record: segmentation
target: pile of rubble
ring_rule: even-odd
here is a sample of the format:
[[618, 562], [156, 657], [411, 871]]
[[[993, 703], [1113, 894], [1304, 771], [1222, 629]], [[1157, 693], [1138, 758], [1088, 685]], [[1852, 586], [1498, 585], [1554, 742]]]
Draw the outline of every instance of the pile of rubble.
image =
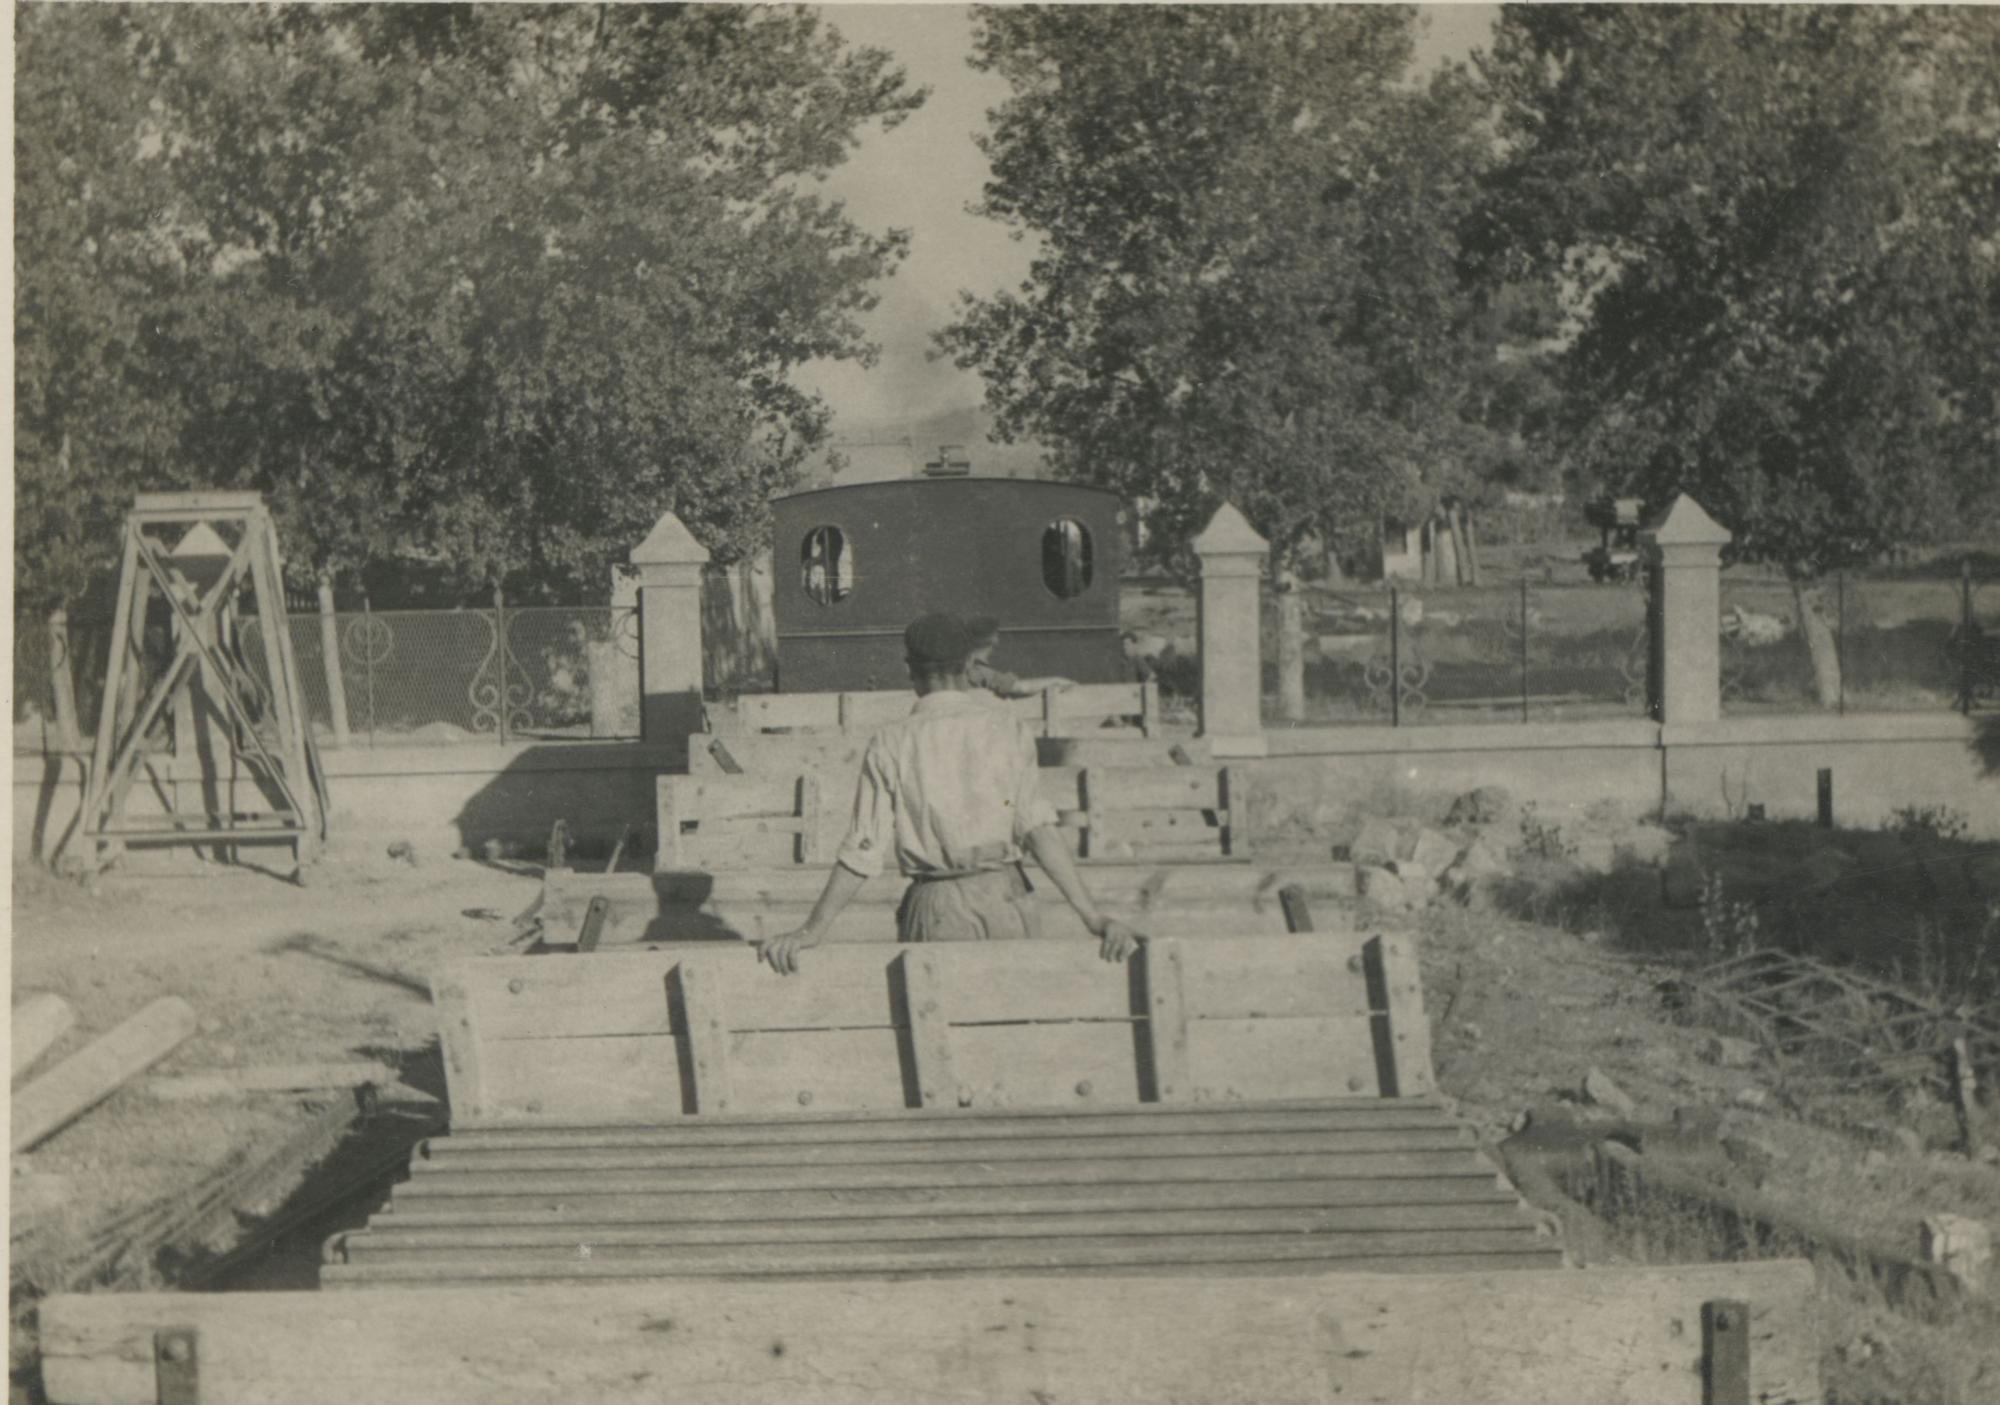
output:
[[1508, 882], [1561, 876], [1562, 869], [1584, 874], [1607, 873], [1627, 863], [1657, 868], [1666, 861], [1674, 836], [1656, 823], [1630, 816], [1614, 803], [1602, 803], [1559, 815], [1541, 813], [1533, 803], [1521, 804], [1505, 788], [1486, 786], [1457, 797], [1439, 826], [1412, 817], [1365, 817], [1344, 855], [1355, 867], [1357, 893], [1380, 910], [1416, 910], [1445, 899], [1476, 906], [1490, 903]]

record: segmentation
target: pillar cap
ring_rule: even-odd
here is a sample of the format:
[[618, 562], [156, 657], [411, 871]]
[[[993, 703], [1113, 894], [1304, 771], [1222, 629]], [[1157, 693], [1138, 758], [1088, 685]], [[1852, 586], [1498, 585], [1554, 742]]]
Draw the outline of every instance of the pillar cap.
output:
[[1263, 554], [1269, 550], [1269, 542], [1257, 532], [1234, 506], [1225, 502], [1217, 510], [1207, 526], [1193, 541], [1192, 546], [1198, 556]]
[[709, 562], [710, 554], [692, 535], [675, 513], [668, 511], [661, 516], [643, 541], [632, 549], [628, 559], [635, 566], [662, 565], [699, 565]]
[[1643, 532], [1644, 539], [1658, 546], [1724, 546], [1733, 540], [1733, 534], [1718, 523], [1691, 497], [1684, 493], [1678, 495], [1658, 522]]

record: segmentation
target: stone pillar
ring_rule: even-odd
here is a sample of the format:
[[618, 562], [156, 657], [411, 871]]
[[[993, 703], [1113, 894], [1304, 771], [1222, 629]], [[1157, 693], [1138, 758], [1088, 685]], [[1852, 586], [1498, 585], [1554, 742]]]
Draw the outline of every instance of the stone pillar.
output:
[[701, 634], [701, 593], [703, 570], [710, 556], [672, 512], [664, 513], [643, 542], [631, 550], [629, 560], [638, 572], [640, 655], [641, 729], [645, 742], [681, 746], [702, 727], [703, 652]]
[[1200, 730], [1216, 756], [1262, 755], [1265, 749], [1261, 715], [1261, 632], [1259, 586], [1270, 546], [1232, 505], [1224, 503], [1192, 545], [1200, 561], [1198, 631], [1201, 672]]
[[1670, 725], [1706, 724], [1720, 716], [1719, 595], [1720, 551], [1733, 537], [1686, 494], [1677, 497], [1661, 520], [1642, 534], [1649, 574], [1651, 649], [1648, 692], [1658, 721]]

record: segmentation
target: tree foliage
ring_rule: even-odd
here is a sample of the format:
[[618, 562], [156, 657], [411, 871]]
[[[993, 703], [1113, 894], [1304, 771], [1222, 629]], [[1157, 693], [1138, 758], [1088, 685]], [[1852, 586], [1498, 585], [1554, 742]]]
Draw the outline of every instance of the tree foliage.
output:
[[1524, 6], [1506, 10], [1484, 71], [1494, 91], [1505, 148], [1474, 248], [1521, 277], [1542, 276], [1569, 301], [1573, 334], [1560, 359], [1560, 410], [1551, 440], [1581, 480], [1663, 501], [1686, 490], [1734, 530], [1736, 555], [1781, 563], [1801, 579], [1952, 528], [2000, 483], [2000, 238], [2000, 16], [1984, 8]]
[[939, 345], [982, 376], [1002, 435], [1037, 437], [1066, 475], [1106, 484], [1145, 504], [1157, 544], [1183, 545], [1226, 497], [1282, 548], [1372, 532], [1383, 512], [1413, 517], [1477, 479], [1496, 450], [1489, 417], [1506, 409], [1487, 384], [1494, 320], [1461, 283], [1455, 228], [1468, 215], [1487, 150], [1479, 91], [1458, 68], [1419, 85], [1410, 81], [1415, 14], [1385, 7], [1078, 7], [979, 9], [974, 67], [1003, 76], [1012, 88], [981, 144], [994, 167], [983, 210], [1041, 244], [1028, 279], [1017, 291], [968, 300]]
[[756, 541], [768, 502], [825, 432], [828, 410], [787, 379], [802, 360], [871, 356], [858, 320], [906, 247], [903, 232], [868, 233], [812, 188], [875, 120], [892, 126], [921, 102], [883, 51], [849, 48], [810, 12], [702, 6], [379, 6], [352, 7], [28, 7], [19, 12], [20, 332], [17, 588], [62, 594], [108, 549], [117, 506], [135, 486], [257, 487], [273, 501], [296, 573], [350, 572], [397, 549], [427, 554], [467, 587], [496, 582], [527, 592], [601, 590], [607, 568], [670, 508], [725, 560]]

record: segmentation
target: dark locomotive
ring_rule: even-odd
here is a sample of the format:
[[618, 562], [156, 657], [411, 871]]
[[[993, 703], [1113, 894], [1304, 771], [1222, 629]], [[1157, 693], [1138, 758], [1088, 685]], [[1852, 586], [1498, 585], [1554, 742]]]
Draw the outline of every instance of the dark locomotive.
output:
[[1124, 559], [1119, 498], [1107, 489], [1036, 480], [959, 476], [914, 478], [832, 487], [797, 493], [774, 501], [774, 566], [779, 690], [787, 692], [876, 690], [907, 687], [901, 632], [917, 615], [938, 610], [998, 617], [1003, 633], [995, 664], [1023, 676], [1059, 675], [1081, 682], [1120, 682], [1130, 677], [1119, 639], [1119, 581]]

